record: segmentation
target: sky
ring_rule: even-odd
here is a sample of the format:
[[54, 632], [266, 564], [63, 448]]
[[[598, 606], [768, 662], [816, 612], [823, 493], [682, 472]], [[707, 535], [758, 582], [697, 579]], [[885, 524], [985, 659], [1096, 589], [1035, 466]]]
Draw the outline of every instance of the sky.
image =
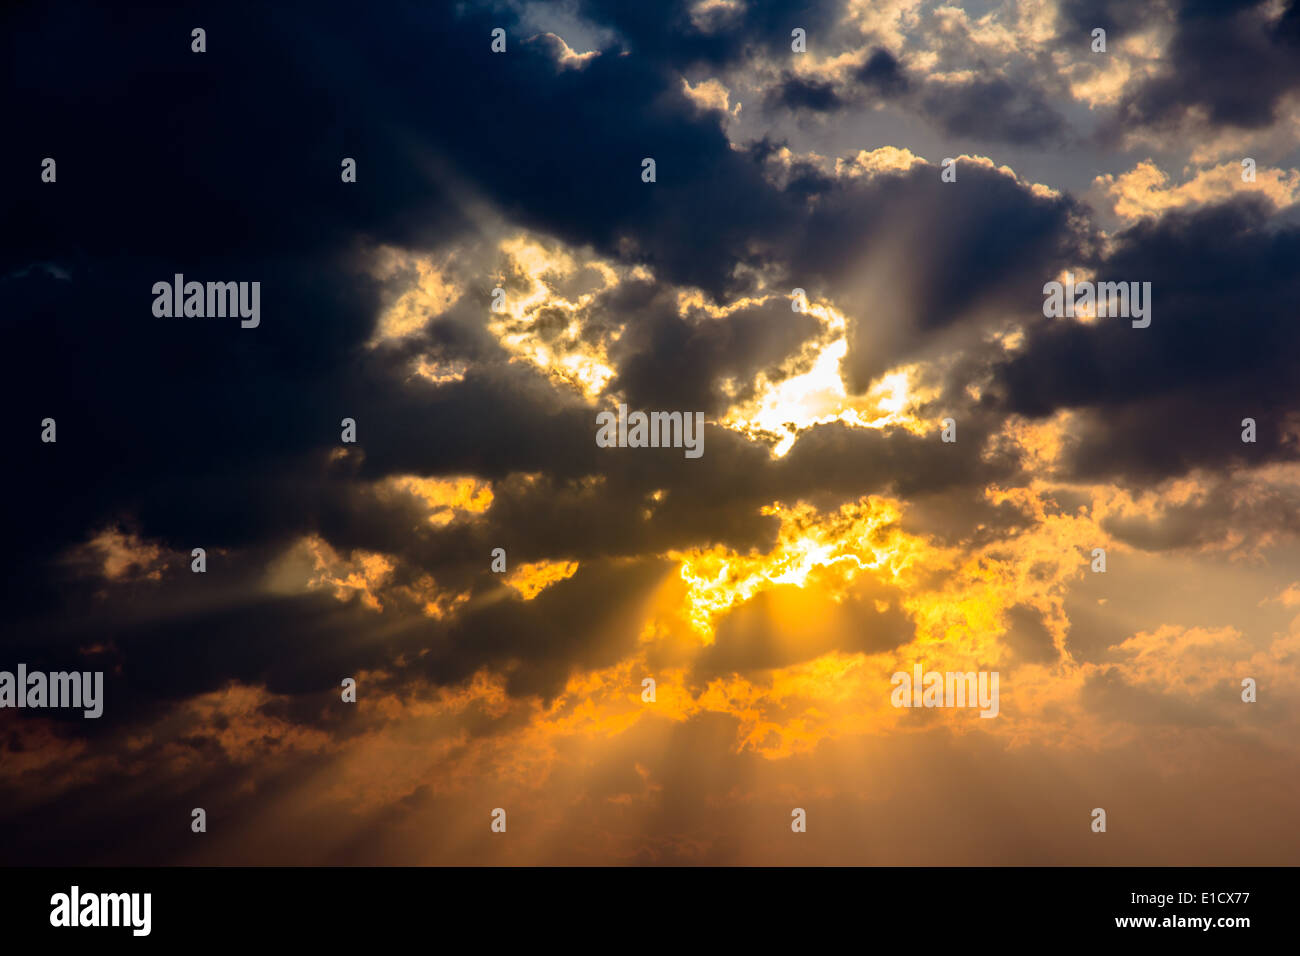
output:
[[[103, 673], [103, 711], [0, 706], [0, 862], [24, 865], [1281, 865], [1300, 861], [1300, 403], [1300, 2], [1059, 0], [954, 4], [917, 0], [316, 4], [294, 12], [245, 3], [96, 4], [13, 4], [0, 31], [7, 84], [0, 249], [1, 403], [7, 422], [0, 671]], [[702, 453], [600, 442], [597, 416], [620, 409], [703, 416]], [[159, 315], [154, 286], [183, 281], [260, 283], [258, 324], [233, 316]], [[896, 706], [894, 674], [997, 673], [998, 709]], [[1047, 315], [1045, 284], [1149, 282], [1149, 326], [1111, 314]]]

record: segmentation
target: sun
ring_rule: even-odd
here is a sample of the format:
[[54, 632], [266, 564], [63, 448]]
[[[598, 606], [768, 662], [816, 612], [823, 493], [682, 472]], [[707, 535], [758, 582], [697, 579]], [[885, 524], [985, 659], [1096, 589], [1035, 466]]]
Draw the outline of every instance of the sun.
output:
[[720, 546], [668, 552], [667, 556], [680, 563], [678, 574], [687, 587], [688, 616], [692, 629], [706, 644], [713, 640], [713, 620], [765, 590], [782, 585], [820, 588], [830, 600], [839, 600], [850, 583], [861, 573], [871, 572], [897, 584], [926, 546], [922, 540], [900, 530], [901, 513], [899, 503], [879, 496], [868, 496], [825, 513], [802, 501], [790, 507], [777, 502], [762, 508], [762, 514], [777, 517], [781, 522], [776, 545], [768, 553], [750, 552], [745, 554]]

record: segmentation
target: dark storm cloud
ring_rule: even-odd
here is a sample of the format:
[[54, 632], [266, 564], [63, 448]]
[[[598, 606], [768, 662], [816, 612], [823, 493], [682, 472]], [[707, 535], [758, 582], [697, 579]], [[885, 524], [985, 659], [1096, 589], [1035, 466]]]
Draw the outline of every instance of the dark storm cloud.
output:
[[880, 47], [867, 56], [860, 66], [835, 79], [799, 75], [786, 69], [764, 90], [763, 101], [766, 110], [785, 109], [799, 116], [859, 111], [882, 101], [925, 119], [946, 136], [973, 143], [1044, 147], [1064, 145], [1068, 138], [1067, 121], [1052, 104], [1038, 79], [1029, 75], [1008, 78], [978, 66], [974, 78], [958, 83], [935, 80], [920, 72], [907, 70], [905, 63]]
[[807, 431], [774, 469], [780, 476], [781, 498], [807, 497], [819, 491], [841, 497], [884, 492], [906, 496], [961, 487], [978, 488], [993, 480], [1014, 474], [1014, 464], [1003, 458], [982, 456], [982, 448], [999, 423], [983, 415], [960, 416], [956, 442], [946, 443], [939, 439], [940, 426], [937, 416], [931, 433], [917, 436], [900, 429], [859, 429], [836, 423], [820, 425]]
[[652, 588], [673, 570], [670, 561], [647, 559], [630, 564], [585, 565], [571, 578], [550, 587], [529, 602], [506, 599], [459, 616], [443, 639], [434, 644], [416, 666], [440, 684], [458, 683], [472, 676], [483, 665], [508, 666], [507, 690], [512, 694], [552, 696], [559, 693], [575, 667], [591, 669], [612, 665], [634, 651], [644, 618], [642, 604]]
[[[488, 194], [519, 221], [608, 251], [629, 234], [648, 260], [720, 288], [747, 224], [739, 198], [763, 195], [760, 170], [730, 150], [715, 121], [698, 118], [677, 84], [644, 59], [610, 57], [582, 71], [560, 71], [545, 46], [512, 41], [510, 54], [493, 60], [488, 31], [509, 17], [398, 9], [358, 22], [349, 10], [318, 9], [307, 22], [249, 7], [101, 12], [91, 8], [11, 11], [3, 45], [17, 84], [4, 163], [6, 230], [0, 240], [0, 317], [9, 361], [0, 397], [29, 441], [17, 441], [5, 477], [7, 541], [0, 563], [7, 585], [5, 658], [38, 667], [86, 666], [77, 648], [107, 642], [112, 666], [109, 717], [72, 727], [73, 734], [107, 733], [173, 702], [239, 680], [300, 694], [336, 687], [341, 674], [388, 664], [394, 646], [427, 646], [441, 631], [417, 610], [392, 603], [385, 618], [327, 592], [295, 598], [265, 594], [260, 577], [268, 562], [303, 534], [320, 533], [346, 556], [355, 547], [399, 555], [393, 585], [411, 585], [420, 560], [444, 582], [481, 595], [501, 586], [486, 574], [490, 548], [506, 543], [518, 558], [546, 550], [508, 527], [430, 534], [417, 509], [374, 500], [369, 483], [394, 473], [504, 475], [535, 470], [558, 482], [597, 471], [591, 412], [562, 397], [455, 316], [428, 328], [424, 339], [446, 354], [480, 360], [462, 383], [442, 389], [408, 378], [409, 351], [364, 348], [387, 289], [357, 266], [359, 245], [385, 243], [420, 249], [474, 237], [462, 205]], [[551, 691], [577, 661], [603, 658], [586, 644], [619, 605], [616, 580], [564, 604], [541, 603], [554, 622], [596, 621], [540, 641], [546, 622], [528, 622], [507, 603], [465, 623], [503, 626], [481, 642], [455, 638], [426, 663], [449, 680], [508, 658], [513, 645], [534, 662], [511, 678], [518, 692]], [[62, 554], [100, 529], [124, 522], [185, 557], [157, 583], [124, 588], [58, 570]], [[262, 324], [246, 331], [235, 320], [154, 318], [151, 287], [178, 272], [193, 280], [262, 282]], [[344, 416], [358, 421], [362, 461], [328, 464]], [[660, 160], [658, 193], [639, 181], [640, 159], [649, 152]], [[604, 546], [559, 534], [556, 547], [584, 555]], [[196, 23], [208, 30], [208, 54], [191, 54], [189, 32]], [[738, 511], [702, 523], [705, 532], [740, 528]], [[46, 154], [58, 161], [58, 183], [42, 184], [36, 174]], [[189, 574], [189, 549], [208, 549], [209, 573]], [[338, 181], [342, 156], [358, 159], [358, 184]], [[39, 443], [40, 421], [57, 419], [58, 443]], [[596, 565], [558, 594], [571, 593], [602, 573]], [[554, 515], [561, 498], [535, 501], [534, 515]], [[591, 521], [574, 505], [567, 514], [569, 530]], [[636, 510], [610, 502], [625, 529]]]
[[[710, 418], [725, 410], [733, 401], [752, 398], [754, 375], [767, 370], [776, 379], [779, 363], [797, 353], [801, 345], [817, 336], [821, 324], [810, 314], [793, 312], [790, 299], [779, 298], [758, 306], [742, 308], [720, 317], [706, 315], [680, 316], [675, 297], [660, 292], [654, 283], [624, 283], [607, 302], [596, 302], [596, 308], [606, 308], [626, 317], [628, 328], [612, 353], [619, 372], [607, 389], [624, 393], [631, 408], [704, 410]], [[725, 378], [734, 379], [739, 388], [733, 396], [723, 395], [719, 387]]]
[[850, 317], [849, 351], [844, 363], [847, 386], [854, 391], [864, 390], [873, 378], [938, 339], [945, 330], [992, 312], [1019, 315], [1041, 310], [1040, 274], [1051, 274], [1088, 246], [1090, 235], [1080, 234], [1072, 218], [1083, 210], [1072, 198], [1034, 195], [1028, 187], [983, 165], [959, 161], [957, 183], [943, 183], [936, 167], [921, 163], [905, 173], [836, 181], [819, 194], [798, 235], [788, 243], [791, 283], [814, 291], [824, 289]]
[[[737, 550], [769, 550], [775, 543], [778, 520], [757, 513], [772, 501], [808, 500], [829, 508], [870, 493], [919, 497], [918, 521], [934, 518], [923, 530], [947, 539], [968, 540], [982, 524], [985, 534], [1014, 525], [1017, 516], [983, 502], [980, 490], [991, 481], [1009, 482], [1022, 476], [1017, 459], [982, 450], [1002, 420], [973, 410], [960, 415], [958, 443], [941, 443], [937, 417], [934, 432], [919, 436], [900, 430], [855, 429], [836, 423], [808, 429], [785, 457], [774, 462], [765, 448], [727, 430], [706, 426], [704, 457], [691, 461], [676, 450], [596, 449], [591, 468], [599, 480], [515, 477], [495, 485], [492, 507], [473, 521], [432, 530], [400, 508], [379, 509], [362, 493], [344, 486], [336, 498], [340, 512], [321, 521], [322, 533], [340, 549], [358, 548], [393, 554], [412, 567], [426, 570], [450, 589], [492, 587], [486, 560], [493, 546], [507, 545], [513, 564], [545, 559], [592, 562], [720, 543]], [[594, 415], [584, 434], [594, 434]]]
[[1086, 47], [1091, 44], [1091, 31], [1096, 28], [1106, 29], [1108, 45], [1122, 38], [1125, 34], [1138, 32], [1152, 20], [1161, 17], [1166, 8], [1163, 4], [1135, 5], [1123, 0], [1065, 0], [1060, 5], [1058, 13], [1059, 30], [1057, 41], [1062, 44], [1078, 43]]
[[937, 83], [922, 74], [909, 74], [904, 64], [887, 49], [875, 46], [859, 66], [840, 80], [799, 75], [791, 70], [790, 30], [795, 26], [805, 28], [809, 50], [824, 58], [848, 51], [858, 39], [857, 30], [837, 24], [844, 11], [842, 3], [820, 3], [815, 5], [747, 4], [709, 24], [693, 22], [689, 2], [650, 9], [621, 3], [589, 2], [581, 5], [582, 13], [595, 25], [615, 29], [631, 51], [652, 56], [672, 68], [687, 71], [698, 65], [717, 70], [733, 67], [751, 76], [759, 67], [777, 67], [778, 77], [763, 92], [764, 107], [785, 109], [801, 115], [833, 113], [884, 99], [893, 100], [922, 114], [946, 134], [976, 141], [1042, 146], [1064, 141], [1065, 119], [1050, 105], [1036, 78], [1029, 76], [1008, 79], [979, 67], [979, 76], [965, 84]]
[[[1112, 135], [1136, 125], [1167, 126], [1184, 119], [1191, 108], [1202, 110], [1210, 125], [1254, 129], [1269, 125], [1279, 118], [1279, 107], [1284, 96], [1300, 87], [1300, 3], [1289, 2], [1276, 22], [1269, 22], [1264, 14], [1271, 5], [1259, 0], [1235, 0], [1231, 2], [1186, 1], [1177, 9], [1173, 36], [1165, 55], [1162, 71], [1125, 96], [1112, 123]], [[1127, 10], [1120, 22], [1128, 22]]]
[[653, 5], [628, 4], [617, 0], [581, 0], [577, 9], [594, 24], [616, 30], [624, 49], [678, 71], [697, 65], [719, 67], [760, 55], [774, 57], [791, 55], [792, 29], [804, 28], [810, 50], [830, 41], [843, 10], [842, 0], [815, 0], [811, 2], [784, 2], [745, 3], [730, 11], [718, 11], [711, 16], [692, 16], [692, 8], [699, 6], [696, 0], [679, 0]]
[[877, 48], [853, 75], [857, 81], [883, 95], [895, 95], [906, 91], [910, 84], [898, 60], [886, 50]]
[[971, 81], [958, 84], [928, 83], [918, 102], [928, 118], [948, 135], [976, 141], [1038, 146], [1063, 145], [1066, 127], [1064, 119], [1051, 105], [1043, 92], [1028, 77], [1014, 81], [998, 76], [978, 76]]
[[1102, 528], [1110, 535], [1136, 548], [1153, 551], [1181, 548], [1214, 547], [1240, 536], [1247, 545], [1267, 541], [1274, 536], [1290, 537], [1300, 534], [1300, 493], [1292, 486], [1270, 486], [1242, 487], [1248, 477], [1241, 473], [1230, 475], [1206, 475], [1201, 477], [1202, 493], [1192, 500], [1163, 504], [1152, 514], [1111, 516], [1102, 522]]
[[[743, 239], [781, 198], [765, 188], [756, 164], [731, 150], [714, 120], [697, 117], [675, 83], [644, 57], [604, 57], [584, 70], [560, 70], [542, 45], [517, 43], [500, 59], [489, 52], [489, 30], [508, 16], [399, 9], [358, 24], [348, 11], [322, 8], [306, 23], [244, 7], [195, 7], [114, 14], [74, 6], [58, 17], [29, 7], [12, 14], [6, 53], [18, 85], [9, 127], [21, 149], [6, 152], [6, 231], [0, 243], [4, 332], [13, 363], [2, 394], [16, 421], [58, 420], [59, 444], [24, 443], [7, 478], [14, 544], [2, 558], [17, 601], [37, 613], [58, 601], [42, 570], [53, 557], [99, 524], [138, 512], [143, 534], [186, 545], [239, 546], [310, 529], [327, 510], [319, 452], [337, 444], [338, 422], [346, 414], [362, 423], [366, 479], [397, 469], [471, 468], [491, 477], [518, 469], [577, 471], [592, 461], [588, 427], [517, 378], [504, 389], [474, 376], [449, 394], [430, 388], [396, 395], [395, 368], [363, 351], [380, 303], [381, 286], [354, 266], [357, 240], [420, 247], [449, 243], [472, 227], [459, 207], [487, 193], [520, 222], [611, 251], [626, 236], [656, 268], [719, 290]], [[215, 319], [155, 319], [150, 312], [152, 284], [180, 272], [192, 279], [261, 281], [263, 323], [256, 331]], [[475, 343], [445, 324], [430, 330], [453, 353]], [[640, 159], [649, 152], [660, 161], [660, 184], [640, 182]], [[57, 184], [42, 184], [35, 173], [44, 154], [59, 161]], [[208, 54], [191, 54], [189, 30], [196, 22], [208, 29]], [[338, 181], [341, 156], [358, 158], [359, 183]], [[62, 50], [67, 60], [53, 65], [35, 50]]]
[[837, 83], [830, 80], [798, 75], [788, 70], [782, 71], [779, 80], [764, 92], [764, 104], [767, 109], [784, 109], [796, 112], [833, 113], [850, 107], [859, 108], [878, 100], [896, 98], [908, 92], [912, 84], [898, 61], [885, 49], [876, 49], [849, 77], [849, 82]]
[[[1300, 277], [1290, 265], [1300, 256], [1300, 229], [1270, 221], [1271, 205], [1248, 197], [1193, 212], [1177, 211], [1133, 227], [1117, 236], [1114, 251], [1096, 263], [1097, 281], [1151, 281], [1152, 317], [1150, 328], [1135, 329], [1124, 319], [1101, 319], [1090, 326], [1060, 319], [1033, 324], [1023, 350], [997, 370], [999, 402], [1007, 411], [1038, 417], [1065, 407], [1085, 412], [1069, 456], [1068, 473], [1083, 478], [1159, 479], [1194, 468], [1295, 459], [1295, 442], [1288, 438], [1288, 415], [1297, 411], [1296, 389], [1300, 381], [1300, 334], [1292, 317], [1300, 292]], [[1258, 442], [1243, 444], [1241, 420], [1249, 417], [1258, 423]]]
[[786, 72], [778, 83], [765, 94], [765, 101], [768, 106], [778, 106], [793, 110], [810, 110], [814, 112], [825, 112], [835, 110], [845, 105], [831, 82], [802, 77]]

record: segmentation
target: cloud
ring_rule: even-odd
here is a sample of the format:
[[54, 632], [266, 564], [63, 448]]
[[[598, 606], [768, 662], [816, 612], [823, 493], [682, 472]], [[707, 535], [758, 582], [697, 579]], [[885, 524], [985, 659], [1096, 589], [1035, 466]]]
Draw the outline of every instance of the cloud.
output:
[[[1041, 417], [1063, 407], [1080, 411], [1069, 467], [1079, 477], [1163, 478], [1201, 467], [1248, 461], [1258, 464], [1295, 458], [1290, 422], [1295, 374], [1281, 305], [1296, 294], [1289, 274], [1270, 267], [1290, 255], [1300, 236], [1292, 226], [1269, 224], [1270, 204], [1257, 199], [1243, 198], [1201, 209], [1172, 211], [1157, 221], [1144, 220], [1116, 236], [1110, 253], [1096, 263], [1099, 280], [1152, 282], [1153, 316], [1150, 329], [1136, 330], [1121, 321], [1036, 323], [1028, 332], [1024, 348], [999, 364], [996, 374], [1000, 403], [1006, 410]], [[1241, 443], [1242, 418], [1264, 423], [1256, 446]], [[1242, 332], [1243, 315], [1249, 322], [1249, 331]]]
[[[1062, 828], [1087, 780], [1153, 832], [1119, 851], [1132, 862], [1284, 860], [1297, 846], [1283, 795], [1293, 792], [1296, 489], [1294, 133], [1282, 107], [1296, 91], [1286, 59], [1295, 5], [1130, 9], [1109, 3], [1021, 4], [970, 11], [902, 3], [397, 7], [366, 17], [326, 4], [308, 22], [240, 4], [206, 12], [209, 54], [187, 51], [193, 10], [106, 15], [83, 4], [12, 12], [3, 44], [23, 94], [14, 99], [0, 255], [0, 319], [14, 362], [0, 394], [11, 420], [4, 655], [33, 667], [104, 669], [108, 702], [101, 721], [0, 714], [0, 816], [10, 860], [90, 862], [1112, 862]], [[912, 666], [1000, 670], [1005, 697], [1000, 720], [889, 707], [889, 675]], [[1042, 284], [1063, 274], [1153, 283], [1153, 325], [1043, 318]], [[148, 289], [179, 272], [192, 279], [261, 281], [263, 322], [255, 331], [218, 319], [154, 319]], [[704, 457], [595, 445], [595, 413], [618, 405], [706, 413]], [[818, 819], [892, 820], [888, 839], [853, 829], [799, 850], [760, 836], [806, 802]], [[169, 807], [201, 805], [238, 827], [230, 841], [185, 842]], [[1258, 131], [1259, 178], [1241, 185], [1232, 128]], [[520, 840], [483, 847], [483, 808], [504, 805]], [[1104, 135], [1118, 117], [1154, 144], [1139, 161]], [[1174, 837], [1158, 828], [1227, 806], [1239, 816]], [[1113, 60], [1093, 65], [1081, 51], [1092, 25], [1111, 30]], [[1029, 781], [1035, 807], [1006, 807], [1004, 780]], [[59, 158], [56, 185], [34, 176], [36, 147]], [[1222, 781], [1264, 772], [1264, 796], [1247, 796]], [[1260, 679], [1257, 711], [1239, 702], [1241, 676]], [[809, 53], [789, 50], [794, 25], [808, 30]], [[38, 441], [42, 418], [57, 418], [58, 442]], [[1107, 574], [1088, 569], [1094, 547], [1108, 549]], [[358, 679], [357, 704], [340, 700], [342, 678]], [[494, 26], [507, 29], [508, 53], [490, 52]], [[344, 156], [358, 160], [357, 183], [338, 178]], [[188, 569], [193, 547], [208, 552], [205, 574]], [[1243, 417], [1257, 420], [1258, 442], [1240, 441]]]
[[1116, 119], [1117, 124], [1171, 126], [1198, 116], [1211, 126], [1259, 127], [1271, 124], [1277, 117], [1276, 109], [1285, 95], [1300, 85], [1300, 66], [1295, 54], [1300, 40], [1300, 6], [1292, 2], [1283, 5], [1259, 2], [1217, 5], [1188, 0], [1177, 7], [1175, 29], [1166, 52], [1164, 70], [1123, 97]]
[[1300, 170], [1259, 169], [1253, 182], [1242, 182], [1243, 169], [1240, 163], [1227, 163], [1199, 171], [1188, 181], [1175, 185], [1169, 184], [1169, 176], [1150, 160], [1145, 160], [1125, 174], [1098, 177], [1096, 183], [1113, 202], [1116, 214], [1129, 221], [1147, 217], [1156, 217], [1168, 210], [1223, 202], [1243, 193], [1263, 195], [1280, 209], [1294, 204], [1300, 194]]

